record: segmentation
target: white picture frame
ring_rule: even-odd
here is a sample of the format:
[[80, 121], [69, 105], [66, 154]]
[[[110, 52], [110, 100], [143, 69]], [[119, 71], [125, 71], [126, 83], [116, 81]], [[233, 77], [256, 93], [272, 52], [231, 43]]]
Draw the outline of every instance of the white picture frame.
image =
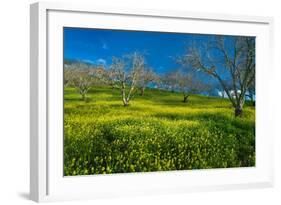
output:
[[[166, 11], [113, 8], [98, 8], [94, 5], [66, 3], [53, 3], [40, 2], [31, 5], [30, 20], [30, 118], [31, 122], [30, 133], [30, 199], [38, 202], [46, 201], [123, 196], [146, 194], [169, 193], [260, 187], [273, 187], [273, 129], [270, 120], [272, 112], [262, 108], [271, 106], [270, 97], [259, 98], [260, 95], [268, 95], [267, 91], [271, 89], [269, 69], [272, 69], [273, 19], [269, 17], [244, 16], [178, 11]], [[221, 34], [252, 35], [257, 37], [257, 77], [256, 152], [256, 166], [252, 168], [238, 168], [206, 170], [195, 170], [146, 173], [67, 177], [63, 177], [62, 166], [62, 123], [62, 90], [58, 88], [61, 84], [63, 66], [60, 59], [62, 55], [62, 37], [61, 33], [64, 26], [96, 28], [120, 28], [134, 30], [167, 31]]]

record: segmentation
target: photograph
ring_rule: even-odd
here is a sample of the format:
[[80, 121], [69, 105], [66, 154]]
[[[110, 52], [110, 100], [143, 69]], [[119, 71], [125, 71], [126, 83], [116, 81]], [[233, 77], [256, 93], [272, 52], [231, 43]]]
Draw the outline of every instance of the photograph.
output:
[[63, 84], [61, 88], [63, 92], [63, 164], [64, 176], [92, 175], [189, 170], [238, 168], [255, 167], [256, 163], [255, 135], [256, 103], [255, 83], [256, 57], [256, 36], [248, 36], [189, 33], [91, 28], [63, 27]]

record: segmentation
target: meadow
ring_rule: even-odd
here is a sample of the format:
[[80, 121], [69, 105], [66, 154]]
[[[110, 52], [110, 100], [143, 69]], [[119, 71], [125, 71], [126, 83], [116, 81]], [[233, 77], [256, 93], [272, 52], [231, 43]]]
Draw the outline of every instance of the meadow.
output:
[[127, 107], [123, 106], [120, 94], [120, 90], [112, 89], [108, 86], [92, 87], [87, 94], [85, 102], [73, 87], [64, 87], [64, 176], [120, 173], [202, 169], [240, 167], [246, 167], [255, 166], [255, 108], [246, 102], [244, 106], [242, 117], [235, 117], [229, 100], [215, 97], [210, 97], [199, 95], [192, 95], [187, 103], [182, 103], [183, 97], [181, 93], [152, 89], [145, 90], [144, 96], [136, 95]]

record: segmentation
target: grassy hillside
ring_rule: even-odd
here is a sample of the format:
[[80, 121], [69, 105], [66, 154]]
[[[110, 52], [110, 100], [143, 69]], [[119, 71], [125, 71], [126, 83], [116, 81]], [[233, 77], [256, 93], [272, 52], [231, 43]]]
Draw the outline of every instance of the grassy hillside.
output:
[[90, 90], [88, 97], [88, 102], [81, 101], [79, 96], [74, 88], [65, 88], [64, 105], [64, 169], [65, 175], [79, 175], [152, 171], [234, 167], [246, 167], [255, 165], [255, 107], [245, 106], [243, 118], [234, 118], [233, 110], [228, 100], [201, 96], [191, 96], [189, 103], [182, 103], [182, 94], [165, 91], [153, 90], [146, 90], [144, 96], [136, 95], [127, 108], [123, 106], [119, 90], [113, 90], [107, 87], [101, 87]]

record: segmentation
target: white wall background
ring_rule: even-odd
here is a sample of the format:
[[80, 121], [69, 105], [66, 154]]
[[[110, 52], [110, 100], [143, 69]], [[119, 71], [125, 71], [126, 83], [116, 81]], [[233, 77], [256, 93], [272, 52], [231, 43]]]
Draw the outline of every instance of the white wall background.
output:
[[[33, 204], [28, 200], [29, 184], [29, 4], [36, 1], [24, 0], [2, 0], [0, 6], [0, 79], [0, 204], [6, 205], [13, 204]], [[172, 195], [149, 196], [130, 198], [124, 198], [77, 202], [67, 202], [62, 204], [120, 204], [124, 205], [129, 204], [214, 204], [281, 204], [281, 139], [281, 131], [280, 133], [281, 121], [280, 91], [281, 77], [280, 59], [281, 47], [281, 7], [278, 0], [193, 0], [122, 0], [92, 0], [91, 2], [101, 6], [136, 8], [144, 8], [170, 10], [181, 10], [224, 13], [269, 16], [273, 16], [275, 21], [275, 45], [274, 49], [275, 55], [275, 72], [272, 76], [277, 90], [272, 98], [275, 102], [275, 112], [272, 118], [272, 123], [276, 124], [275, 135], [275, 163], [276, 183], [275, 188], [198, 193], [192, 193]], [[77, 2], [83, 2], [83, 0]]]

